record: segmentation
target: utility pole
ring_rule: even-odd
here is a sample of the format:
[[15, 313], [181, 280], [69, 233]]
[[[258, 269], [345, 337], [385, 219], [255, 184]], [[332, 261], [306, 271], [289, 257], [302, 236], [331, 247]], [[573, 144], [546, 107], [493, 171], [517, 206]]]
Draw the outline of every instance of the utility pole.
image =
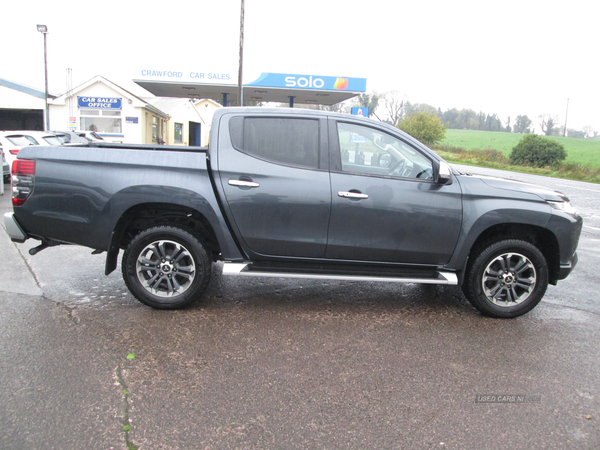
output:
[[564, 128], [563, 137], [566, 137], [567, 123], [568, 112], [569, 104], [569, 97], [567, 100], [567, 104], [565, 116], [565, 123]]
[[239, 61], [238, 88], [238, 92], [239, 106], [243, 106], [243, 87], [242, 83], [243, 67], [243, 51], [244, 29], [244, 0], [241, 0], [240, 30], [240, 38]]

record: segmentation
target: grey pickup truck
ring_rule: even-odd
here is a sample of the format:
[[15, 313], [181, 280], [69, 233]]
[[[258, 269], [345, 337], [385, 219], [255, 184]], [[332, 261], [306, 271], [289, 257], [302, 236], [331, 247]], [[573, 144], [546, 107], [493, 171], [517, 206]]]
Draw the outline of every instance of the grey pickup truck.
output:
[[12, 241], [21, 243], [30, 238], [42, 241], [30, 253], [61, 244], [76, 244], [106, 253], [106, 275], [115, 270], [122, 249], [122, 275], [129, 290], [140, 301], [154, 308], [170, 309], [188, 306], [204, 293], [211, 277], [213, 262], [223, 261], [223, 275], [323, 279], [460, 285], [467, 299], [482, 313], [494, 317], [516, 317], [538, 305], [548, 286], [567, 277], [577, 262], [576, 250], [583, 223], [564, 194], [525, 183], [460, 174], [426, 146], [391, 126], [361, 117], [300, 109], [222, 108], [214, 114], [209, 148], [115, 144], [23, 148], [12, 168], [13, 212], [4, 215], [6, 229]]

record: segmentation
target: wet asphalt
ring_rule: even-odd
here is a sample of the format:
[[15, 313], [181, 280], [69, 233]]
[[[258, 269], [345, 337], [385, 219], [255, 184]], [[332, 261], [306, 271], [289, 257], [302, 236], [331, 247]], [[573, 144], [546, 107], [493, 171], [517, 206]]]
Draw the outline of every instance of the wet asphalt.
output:
[[[568, 194], [584, 217], [585, 225], [579, 248], [579, 265], [568, 279], [549, 289], [542, 303], [528, 315], [508, 321], [483, 317], [470, 306], [457, 287], [381, 284], [362, 282], [223, 278], [217, 264], [207, 295], [193, 307], [182, 311], [155, 311], [137, 302], [127, 291], [118, 271], [105, 278], [103, 255], [91, 255], [91, 250], [70, 245], [47, 249], [32, 258], [26, 251], [37, 243], [13, 244], [0, 226], [0, 254], [3, 265], [0, 292], [0, 449], [487, 449], [554, 448], [600, 449], [600, 304], [598, 300], [600, 252], [600, 186], [510, 173], [501, 174], [551, 186]], [[0, 212], [11, 210], [8, 193], [0, 199]], [[498, 171], [476, 170], [494, 175]]]

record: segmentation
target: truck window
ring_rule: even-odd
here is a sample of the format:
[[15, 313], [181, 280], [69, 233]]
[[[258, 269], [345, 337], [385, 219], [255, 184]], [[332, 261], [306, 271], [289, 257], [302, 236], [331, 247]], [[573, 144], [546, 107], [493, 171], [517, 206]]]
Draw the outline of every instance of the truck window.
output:
[[342, 171], [368, 175], [397, 177], [402, 178], [417, 178], [423, 180], [433, 180], [433, 164], [427, 157], [413, 147], [395, 137], [380, 130], [360, 125], [345, 123], [338, 123], [339, 148], [341, 153]]
[[234, 148], [245, 153], [264, 159], [279, 163], [312, 168], [319, 168], [319, 120], [290, 118], [254, 117], [235, 117], [230, 120], [230, 135]]

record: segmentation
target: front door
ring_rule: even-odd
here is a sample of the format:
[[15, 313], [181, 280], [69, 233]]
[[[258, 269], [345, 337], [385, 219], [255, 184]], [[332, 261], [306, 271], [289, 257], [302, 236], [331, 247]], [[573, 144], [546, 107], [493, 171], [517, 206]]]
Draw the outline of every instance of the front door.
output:
[[439, 186], [433, 180], [433, 162], [425, 153], [394, 135], [375, 127], [331, 120], [332, 151], [336, 152], [331, 175], [332, 191], [332, 209], [326, 258], [341, 260], [389, 262], [413, 264], [440, 265], [449, 261], [457, 241], [461, 226], [462, 208], [460, 187], [456, 181], [451, 185]]
[[201, 146], [201, 124], [193, 121], [189, 121], [188, 146]]

